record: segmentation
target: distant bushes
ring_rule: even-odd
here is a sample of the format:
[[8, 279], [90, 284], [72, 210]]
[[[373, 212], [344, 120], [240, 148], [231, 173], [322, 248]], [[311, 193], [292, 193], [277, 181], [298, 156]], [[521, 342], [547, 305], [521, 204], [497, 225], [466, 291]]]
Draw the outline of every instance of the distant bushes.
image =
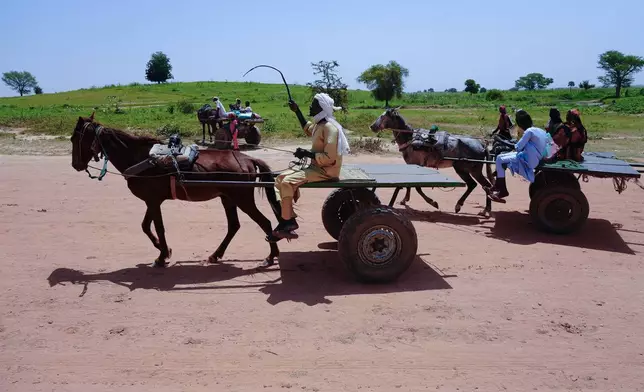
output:
[[177, 110], [184, 114], [191, 114], [195, 112], [196, 108], [194, 104], [186, 100], [181, 100], [176, 103]]
[[485, 95], [485, 99], [489, 101], [497, 101], [505, 99], [503, 94], [500, 90], [496, 89], [492, 89], [487, 91]]

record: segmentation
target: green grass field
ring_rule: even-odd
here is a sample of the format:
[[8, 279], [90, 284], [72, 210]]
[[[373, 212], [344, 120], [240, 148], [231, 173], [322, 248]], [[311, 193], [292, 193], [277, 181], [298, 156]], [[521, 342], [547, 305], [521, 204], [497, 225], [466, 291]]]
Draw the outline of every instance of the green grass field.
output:
[[[295, 117], [288, 109], [284, 85], [228, 82], [191, 82], [193, 83], [139, 84], [83, 89], [69, 92], [0, 99], [0, 126], [27, 128], [29, 133], [40, 133], [56, 135], [70, 135], [78, 116], [87, 116], [97, 107], [97, 120], [112, 127], [153, 134], [162, 128], [178, 130], [185, 136], [201, 135], [201, 127], [196, 118], [196, 108], [210, 102], [213, 96], [219, 96], [226, 106], [237, 98], [251, 101], [253, 109], [267, 119], [262, 128], [265, 138], [288, 138], [303, 137]], [[509, 108], [523, 108], [530, 112], [537, 126], [544, 126], [547, 120], [549, 106], [557, 106], [563, 113], [574, 106], [580, 108], [584, 122], [592, 139], [623, 137], [640, 141], [637, 147], [631, 145], [630, 154], [641, 152], [641, 140], [644, 136], [644, 88], [630, 88], [626, 97], [613, 101], [613, 89], [570, 90], [564, 89], [529, 92], [521, 91], [503, 91], [503, 100], [487, 101], [485, 94], [471, 95], [467, 93], [409, 93], [390, 104], [404, 106], [402, 113], [413, 127], [428, 127], [435, 123], [451, 132], [480, 136], [494, 128], [498, 115], [497, 108], [502, 103]], [[349, 94], [349, 111], [337, 115], [340, 122], [355, 135], [372, 135], [368, 127], [382, 111], [383, 103], [375, 101], [368, 91], [352, 90]], [[311, 97], [307, 87], [291, 86], [293, 97], [303, 108], [307, 107]], [[179, 109], [187, 103], [193, 105], [194, 110], [184, 113]]]

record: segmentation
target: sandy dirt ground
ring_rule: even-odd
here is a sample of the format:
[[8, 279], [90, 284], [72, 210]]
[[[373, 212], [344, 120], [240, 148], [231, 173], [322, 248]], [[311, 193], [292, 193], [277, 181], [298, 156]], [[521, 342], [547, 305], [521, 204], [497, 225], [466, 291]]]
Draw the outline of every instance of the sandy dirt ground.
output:
[[[618, 196], [610, 181], [594, 179], [581, 185], [591, 204], [590, 220], [580, 233], [564, 237], [541, 234], [534, 229], [526, 212], [528, 204], [527, 184], [515, 178], [508, 180], [511, 196], [507, 205], [494, 205], [496, 212], [490, 220], [476, 217], [485, 195], [477, 188], [459, 215], [451, 213], [461, 191], [426, 190], [442, 205], [438, 212], [413, 193], [410, 208], [398, 207], [413, 220], [419, 237], [419, 256], [408, 272], [392, 285], [360, 285], [347, 275], [334, 250], [335, 244], [322, 228], [319, 211], [328, 190], [305, 189], [299, 205], [301, 239], [281, 244], [280, 266], [261, 273], [253, 268], [269, 251], [261, 231], [246, 215], [240, 214], [242, 226], [221, 265], [200, 266], [224, 236], [226, 224], [220, 200], [204, 203], [166, 202], [163, 207], [167, 238], [173, 250], [172, 266], [162, 270], [149, 267], [158, 253], [140, 229], [145, 205], [130, 194], [123, 179], [110, 174], [100, 183], [72, 170], [70, 156], [41, 157], [0, 155], [0, 391], [457, 391], [635, 391], [644, 390], [644, 256], [644, 193], [634, 185]], [[255, 150], [278, 170], [285, 166], [285, 155]], [[400, 162], [400, 158], [360, 155], [348, 161]], [[261, 210], [275, 222], [265, 198], [257, 197]], [[378, 191], [383, 202], [392, 192]]]

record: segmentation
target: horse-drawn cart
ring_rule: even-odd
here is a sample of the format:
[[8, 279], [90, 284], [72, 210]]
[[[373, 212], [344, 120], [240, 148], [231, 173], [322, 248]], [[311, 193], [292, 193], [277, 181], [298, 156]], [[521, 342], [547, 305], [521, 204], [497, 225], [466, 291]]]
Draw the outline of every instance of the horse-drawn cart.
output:
[[[209, 105], [205, 105], [197, 111], [197, 117], [202, 126], [202, 137], [201, 144], [205, 146], [206, 134], [206, 127], [210, 141], [216, 149], [231, 149], [233, 137], [230, 128], [230, 123], [231, 119], [219, 115], [217, 109]], [[259, 146], [261, 139], [261, 133], [258, 125], [266, 122], [261, 116], [256, 113], [247, 113], [239, 111], [232, 111], [238, 123], [236, 128], [238, 133], [237, 137], [245, 140], [248, 145]]]
[[595, 153], [585, 152], [583, 162], [563, 161], [540, 165], [536, 171], [535, 180], [529, 187], [529, 194], [531, 199], [529, 211], [532, 219], [539, 229], [552, 233], [563, 234], [574, 232], [584, 224], [589, 214], [589, 203], [581, 188], [579, 178], [587, 182], [588, 177], [611, 178], [617, 191], [621, 193], [625, 188], [626, 181], [630, 179], [639, 179], [641, 175], [630, 163], [617, 159], [613, 153]]
[[[356, 165], [344, 164], [339, 181], [310, 183], [304, 184], [300, 188], [330, 188], [335, 190], [331, 192], [323, 204], [321, 213], [323, 225], [330, 236], [338, 240], [338, 251], [340, 258], [349, 271], [360, 281], [371, 282], [388, 282], [394, 280], [409, 268], [417, 253], [417, 234], [411, 221], [405, 216], [393, 209], [381, 203], [375, 192], [375, 188], [428, 187], [465, 187], [465, 182], [452, 179], [434, 169], [414, 165], [392, 164], [364, 164]], [[226, 182], [218, 181], [217, 186], [235, 186], [272, 187], [274, 183], [260, 182]], [[196, 180], [187, 180], [183, 182], [192, 185], [213, 185], [212, 181]]]
[[[236, 128], [238, 133], [237, 137], [245, 140], [246, 144], [251, 145], [255, 147], [259, 145], [261, 140], [261, 133], [259, 128], [257, 125], [266, 122], [263, 118], [254, 113], [242, 113], [238, 111], [235, 111], [236, 119], [238, 123]], [[217, 149], [228, 149], [232, 148], [232, 143], [233, 137], [230, 128], [231, 119], [227, 118], [218, 120], [224, 125], [214, 132], [214, 147]]]

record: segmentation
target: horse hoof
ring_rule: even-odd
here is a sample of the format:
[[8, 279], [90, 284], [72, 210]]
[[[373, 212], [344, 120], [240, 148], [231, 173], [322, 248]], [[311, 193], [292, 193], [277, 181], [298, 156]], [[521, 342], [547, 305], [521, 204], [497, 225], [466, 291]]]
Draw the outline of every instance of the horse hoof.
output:
[[489, 211], [483, 210], [478, 213], [478, 215], [482, 217], [487, 218], [490, 216]]
[[268, 259], [264, 259], [257, 267], [257, 269], [269, 268], [270, 267], [274, 265], [275, 263], [274, 259], [272, 259], [266, 258]]
[[168, 263], [166, 263], [166, 261], [159, 258], [156, 258], [153, 265], [154, 268], [162, 268], [166, 267]]
[[401, 207], [402, 206], [406, 206], [407, 202], [407, 201], [404, 200], [400, 202]]
[[211, 264], [217, 264], [221, 258], [222, 257], [214, 256], [216, 255], [213, 255], [209, 256], [205, 263], [206, 265]]
[[462, 207], [460, 204], [456, 204], [458, 205], [455, 205], [455, 213], [459, 213]]
[[171, 259], [172, 255], [172, 249], [170, 248], [168, 248], [168, 255], [166, 259], [168, 260]]
[[430, 203], [430, 205], [437, 209], [439, 209], [439, 206], [437, 202], [432, 202], [434, 203]]

